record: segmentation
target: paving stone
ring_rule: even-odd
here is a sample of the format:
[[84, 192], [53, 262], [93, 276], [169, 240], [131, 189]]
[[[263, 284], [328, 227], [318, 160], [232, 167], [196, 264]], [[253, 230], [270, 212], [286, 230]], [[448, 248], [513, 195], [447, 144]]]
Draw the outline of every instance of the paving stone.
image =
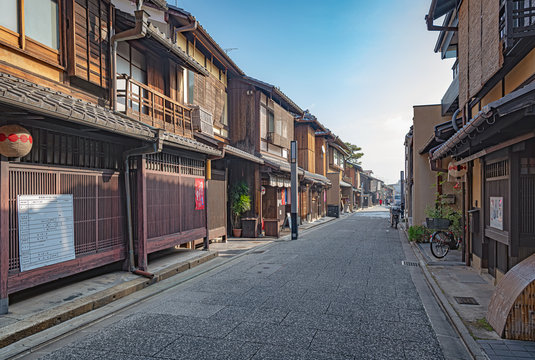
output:
[[232, 340], [254, 342], [264, 344], [268, 344], [300, 348], [308, 348], [316, 332], [316, 330], [297, 327], [295, 326], [285, 326], [269, 324], [244, 322], [231, 331], [227, 337], [227, 338]]
[[177, 359], [207, 360], [234, 359], [249, 359], [260, 349], [261, 345], [257, 344], [240, 341], [217, 340], [200, 337], [185, 336], [168, 345], [165, 349], [156, 354], [156, 358]]
[[159, 352], [182, 335], [176, 334], [166, 334], [153, 331], [135, 331], [137, 330], [126, 331], [123, 329], [110, 329], [91, 334], [88, 338], [72, 345], [74, 346], [89, 349], [95, 349], [111, 351], [118, 353], [145, 356], [151, 356]]
[[355, 356], [359, 354], [364, 354], [366, 349], [365, 348], [366, 337], [353, 332], [335, 331], [330, 331], [318, 330], [312, 341], [310, 348], [311, 350], [344, 355], [349, 356]]
[[85, 359], [90, 360], [107, 358], [105, 351], [101, 351], [92, 349], [87, 349], [72, 347], [65, 347], [43, 356], [38, 359], [44, 360], [62, 360], [81, 359]]
[[211, 319], [220, 320], [218, 319], [237, 321], [244, 322], [242, 321], [255, 322], [263, 322], [276, 324], [280, 324], [289, 312], [285, 310], [275, 309], [272, 308], [252, 309], [244, 307], [234, 306], [227, 306], [209, 318]]
[[215, 305], [199, 303], [177, 303], [173, 301], [166, 301], [154, 307], [147, 307], [143, 308], [143, 311], [149, 313], [154, 313], [176, 315], [190, 316], [194, 317], [205, 318], [209, 317], [216, 313], [226, 306], [222, 305]]

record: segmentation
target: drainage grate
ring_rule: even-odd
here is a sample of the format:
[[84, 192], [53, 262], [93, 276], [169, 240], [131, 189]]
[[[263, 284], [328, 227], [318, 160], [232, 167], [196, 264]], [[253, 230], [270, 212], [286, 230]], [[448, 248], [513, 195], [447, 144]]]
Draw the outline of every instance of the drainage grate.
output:
[[454, 297], [454, 298], [458, 304], [475, 305], [479, 305], [479, 303], [472, 297]]
[[402, 265], [406, 266], [410, 266], [417, 267], [419, 266], [419, 263], [417, 262], [405, 261], [401, 261]]

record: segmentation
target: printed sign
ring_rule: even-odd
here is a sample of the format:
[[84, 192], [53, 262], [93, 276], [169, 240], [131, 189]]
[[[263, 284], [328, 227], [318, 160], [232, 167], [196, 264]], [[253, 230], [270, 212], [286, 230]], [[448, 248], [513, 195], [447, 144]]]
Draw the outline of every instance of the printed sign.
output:
[[20, 267], [21, 272], [69, 260], [75, 259], [74, 232], [73, 197], [71, 193], [62, 195], [17, 195], [19, 245]]
[[503, 197], [490, 197], [490, 227], [497, 228], [495, 229], [503, 230]]
[[204, 179], [195, 179], [195, 210], [203, 210], [205, 206], [204, 199]]

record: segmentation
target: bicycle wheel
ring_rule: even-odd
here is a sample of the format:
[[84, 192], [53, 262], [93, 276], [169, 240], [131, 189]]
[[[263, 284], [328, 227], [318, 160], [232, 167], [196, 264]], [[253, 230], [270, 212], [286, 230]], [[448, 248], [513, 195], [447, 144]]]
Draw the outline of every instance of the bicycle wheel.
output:
[[445, 257], [449, 250], [449, 239], [446, 233], [442, 231], [437, 231], [432, 235], [430, 244], [431, 252], [436, 258], [441, 258]]

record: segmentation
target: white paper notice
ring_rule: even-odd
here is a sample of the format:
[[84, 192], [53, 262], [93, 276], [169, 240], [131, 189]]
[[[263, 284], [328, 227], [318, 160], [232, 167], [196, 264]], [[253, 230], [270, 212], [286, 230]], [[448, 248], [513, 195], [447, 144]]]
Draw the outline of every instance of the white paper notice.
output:
[[61, 195], [17, 195], [19, 244], [20, 272], [25, 271], [69, 260], [75, 259], [74, 234], [73, 197], [71, 193]]

